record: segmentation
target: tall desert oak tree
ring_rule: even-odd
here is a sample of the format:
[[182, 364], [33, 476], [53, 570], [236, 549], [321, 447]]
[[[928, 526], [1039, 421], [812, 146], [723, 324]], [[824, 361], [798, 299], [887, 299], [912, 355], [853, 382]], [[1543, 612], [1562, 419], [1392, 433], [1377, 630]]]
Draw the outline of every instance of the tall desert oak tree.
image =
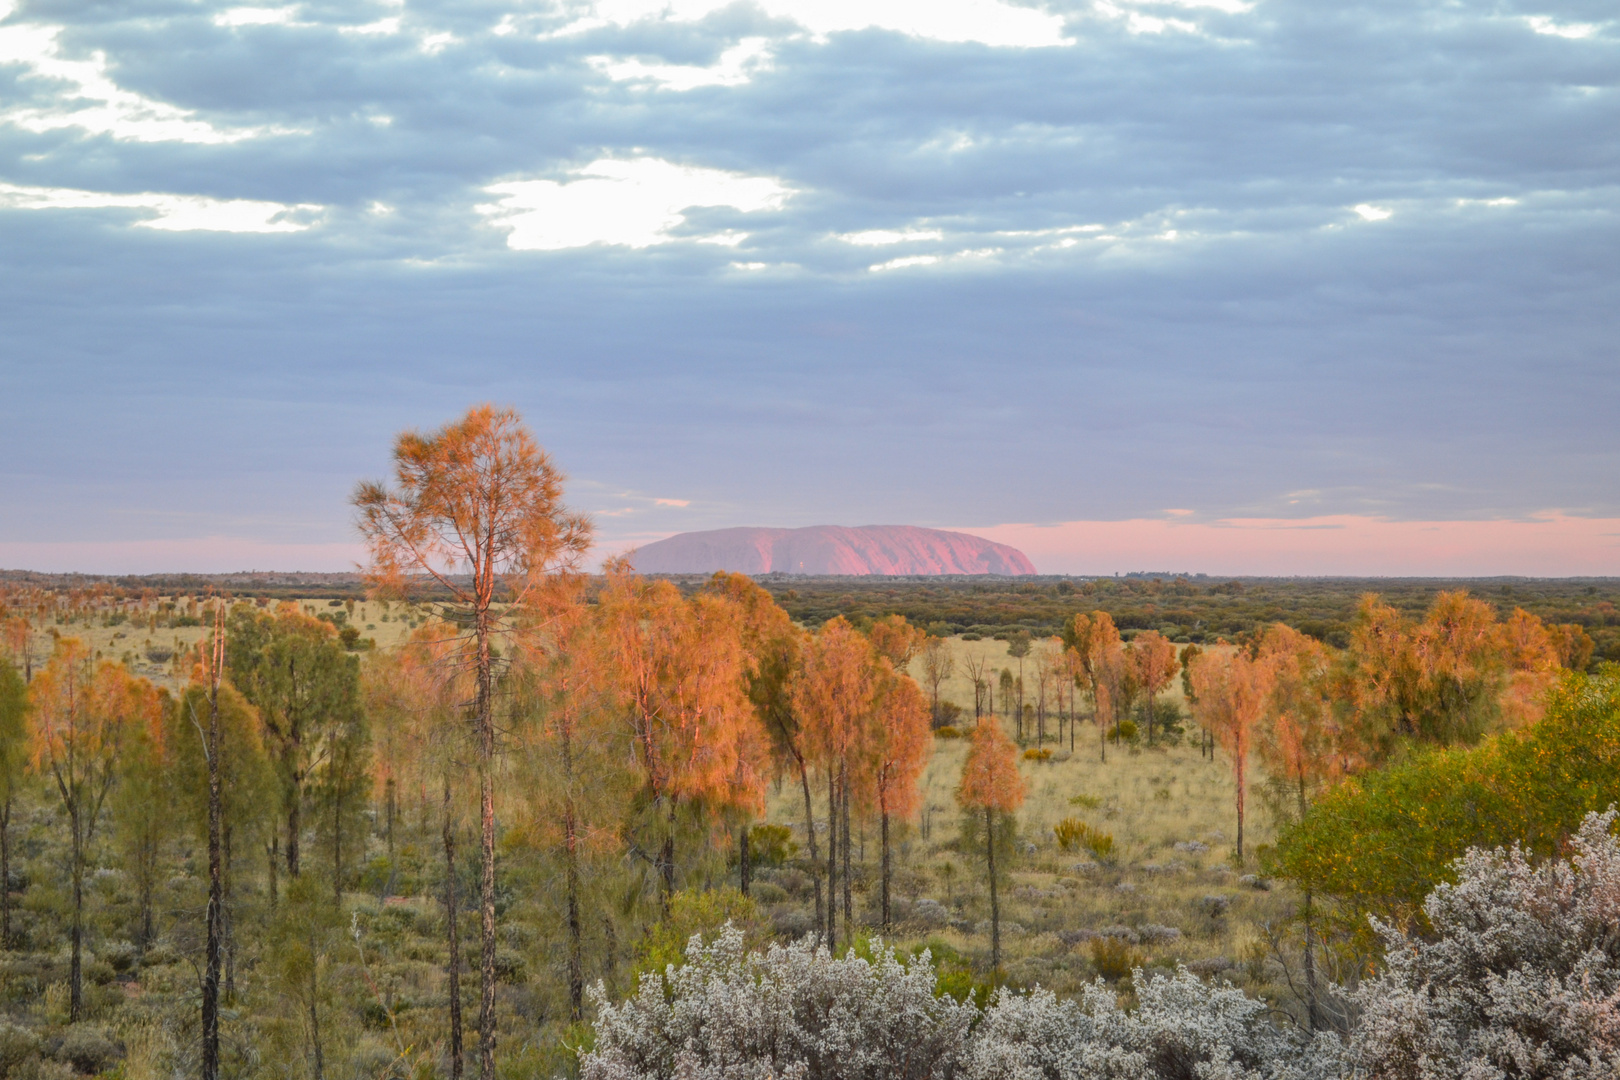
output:
[[115, 780], [126, 733], [135, 726], [156, 730], [163, 722], [163, 696], [150, 683], [110, 660], [96, 663], [79, 638], [60, 639], [51, 658], [29, 686], [32, 765], [56, 791], [69, 818], [72, 920], [70, 934], [70, 1021], [82, 1019], [83, 885], [90, 847], [108, 793]]
[[1148, 630], [1136, 635], [1129, 646], [1128, 655], [1137, 683], [1145, 696], [1149, 745], [1154, 741], [1155, 701], [1179, 669], [1174, 645], [1158, 631]]
[[1063, 644], [1076, 654], [1081, 677], [1092, 698], [1095, 718], [1099, 731], [1099, 745], [1101, 761], [1106, 764], [1106, 739], [1109, 725], [1116, 720], [1115, 712], [1122, 698], [1126, 671], [1126, 662], [1119, 633], [1110, 615], [1102, 610], [1090, 614], [1076, 613], [1063, 628]]
[[1237, 816], [1236, 853], [1240, 863], [1244, 856], [1244, 833], [1247, 786], [1247, 766], [1255, 729], [1265, 714], [1276, 675], [1274, 664], [1270, 659], [1255, 659], [1245, 650], [1227, 646], [1207, 650], [1193, 661], [1190, 671], [1191, 682], [1196, 694], [1192, 709], [1198, 722], [1210, 730], [1232, 758]]
[[848, 864], [849, 804], [852, 786], [861, 780], [859, 754], [868, 743], [877, 692], [871, 643], [841, 616], [826, 622], [808, 643], [793, 688], [794, 707], [803, 725], [807, 755], [826, 779], [829, 815], [827, 872], [828, 900], [825, 933], [829, 949], [837, 944], [838, 855], [845, 856], [844, 895], [846, 933], [853, 913]]
[[747, 691], [753, 660], [743, 645], [738, 604], [712, 591], [701, 591], [687, 599], [668, 581], [649, 582], [636, 575], [622, 559], [608, 562], [597, 608], [602, 627], [604, 656], [618, 711], [628, 735], [652, 843], [634, 845], [657, 870], [666, 913], [677, 885], [676, 841], [683, 815], [689, 820], [723, 811], [762, 812], [768, 745]]
[[0, 662], [0, 948], [11, 948], [11, 897], [9, 888], [11, 847], [10, 826], [11, 813], [27, 754], [27, 723], [28, 701], [26, 683], [22, 673], [8, 662]]
[[444, 867], [444, 906], [447, 950], [446, 972], [450, 1075], [453, 1080], [462, 1080], [464, 1051], [461, 979], [462, 968], [456, 858], [461, 819], [453, 796], [460, 778], [458, 751], [464, 742], [456, 722], [472, 697], [473, 673], [457, 663], [459, 640], [455, 626], [432, 617], [411, 633], [401, 649], [376, 655], [364, 669], [362, 688], [367, 708], [380, 732], [379, 746], [389, 759], [386, 774], [421, 791], [425, 805], [429, 791], [440, 797], [440, 836]]
[[930, 711], [915, 680], [893, 667], [885, 657], [877, 660], [876, 723], [871, 726], [871, 734], [863, 752], [872, 777], [866, 786], [880, 822], [881, 861], [880, 892], [882, 929], [888, 933], [891, 921], [891, 820], [908, 820], [915, 815], [920, 798], [919, 779], [928, 762], [933, 741]]
[[551, 573], [576, 567], [590, 545], [591, 523], [561, 505], [563, 476], [514, 411], [481, 404], [434, 432], [405, 431], [394, 441], [394, 483], [362, 482], [352, 497], [370, 553], [369, 579], [375, 595], [405, 597], [412, 586], [428, 579], [450, 595], [444, 612], [470, 631], [458, 660], [472, 670], [474, 696], [471, 713], [479, 786], [481, 955], [479, 1029], [479, 1080], [494, 1078], [496, 960], [494, 768], [497, 746], [495, 714], [498, 666], [496, 643]]
[[[792, 702], [792, 677], [799, 663], [805, 635], [766, 590], [741, 573], [717, 572], [704, 587], [704, 591], [724, 597], [735, 606], [743, 648], [751, 659], [747, 693], [771, 747], [771, 767], [778, 776], [789, 767], [798, 772], [805, 800], [808, 835], [812, 865], [819, 865], [807, 768], [800, 742], [800, 727]], [[743, 894], [748, 894], [750, 878], [749, 824], [745, 818], [739, 836], [739, 878]], [[816, 924], [823, 921], [822, 892], [820, 876], [814, 876]]]
[[970, 750], [955, 797], [964, 810], [983, 814], [984, 818], [991, 915], [992, 968], [999, 973], [1001, 962], [997, 870], [995, 860], [996, 816], [1013, 816], [1021, 806], [1026, 794], [1026, 785], [1018, 770], [1016, 746], [999, 723], [992, 721], [975, 727]]

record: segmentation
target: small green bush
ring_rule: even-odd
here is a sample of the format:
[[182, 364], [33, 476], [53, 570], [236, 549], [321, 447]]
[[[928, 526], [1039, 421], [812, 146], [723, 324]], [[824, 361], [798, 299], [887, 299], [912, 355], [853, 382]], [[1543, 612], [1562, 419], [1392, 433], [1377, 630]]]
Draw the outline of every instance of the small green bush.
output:
[[760, 824], [749, 829], [749, 855], [752, 865], [777, 867], [783, 865], [797, 853], [797, 846], [792, 837], [792, 830], [784, 825]]
[[1092, 939], [1089, 946], [1093, 964], [1098, 975], [1110, 981], [1116, 981], [1131, 974], [1134, 968], [1141, 966], [1144, 962], [1144, 955], [1122, 937], [1105, 936]]

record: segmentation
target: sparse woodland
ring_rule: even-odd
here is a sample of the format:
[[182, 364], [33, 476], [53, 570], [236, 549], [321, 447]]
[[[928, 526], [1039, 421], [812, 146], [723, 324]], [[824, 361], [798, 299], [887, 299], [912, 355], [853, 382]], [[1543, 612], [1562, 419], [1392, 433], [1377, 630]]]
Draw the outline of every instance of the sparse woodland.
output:
[[0, 1072], [6, 1077], [520, 1078], [787, 1077], [1595, 1077], [1620, 1069], [1620, 864], [1609, 807], [1620, 799], [1620, 671], [1596, 660], [1608, 629], [1446, 590], [1416, 609], [1369, 595], [1325, 630], [1271, 618], [1224, 637], [1122, 624], [1085, 600], [1121, 585], [1053, 592], [1067, 607], [1048, 624], [986, 625], [984, 634], [887, 609], [804, 612], [806, 582], [783, 592], [734, 574], [681, 583], [640, 578], [621, 562], [584, 574], [591, 522], [564, 508], [562, 475], [512, 413], [482, 407], [437, 431], [399, 436], [392, 478], [358, 487], [354, 502], [372, 557], [363, 601], [15, 585], [4, 594], [0, 703]]

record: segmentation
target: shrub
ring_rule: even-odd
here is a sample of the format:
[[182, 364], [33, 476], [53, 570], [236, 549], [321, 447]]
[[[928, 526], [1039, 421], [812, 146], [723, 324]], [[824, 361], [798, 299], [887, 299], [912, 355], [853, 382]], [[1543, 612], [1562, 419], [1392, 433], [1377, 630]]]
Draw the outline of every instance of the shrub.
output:
[[1040, 762], [1049, 761], [1053, 755], [1053, 750], [1046, 748], [1031, 748], [1025, 750], [1022, 756], [1026, 760]]
[[742, 933], [729, 925], [709, 947], [695, 935], [687, 947], [685, 965], [642, 976], [638, 993], [618, 1006], [610, 1004], [601, 983], [591, 992], [598, 1014], [594, 1047], [581, 1056], [584, 1080], [756, 1080], [790, 1076], [810, 1080], [919, 1080], [952, 1075], [964, 1049], [977, 1008], [935, 993], [937, 979], [926, 954], [907, 966], [888, 948], [878, 947], [870, 961], [852, 953], [838, 960], [808, 938], [788, 946], [773, 945], [763, 953], [745, 952]]
[[1620, 667], [1607, 664], [1598, 676], [1569, 675], [1549, 693], [1545, 718], [1517, 733], [1500, 735], [1472, 749], [1431, 751], [1410, 761], [1361, 776], [1322, 798], [1303, 821], [1282, 831], [1270, 871], [1338, 901], [1353, 932], [1365, 933], [1367, 913], [1392, 923], [1424, 917], [1423, 899], [1460, 863], [1455, 862], [1470, 848], [1521, 843], [1529, 853], [1551, 856], [1588, 813], [1606, 808], [1620, 789]]
[[1175, 974], [1131, 975], [1140, 1007], [1130, 1013], [1121, 1008], [1115, 991], [1100, 981], [1085, 987], [1077, 1000], [1062, 1000], [1042, 989], [1027, 995], [1002, 993], [985, 1015], [961, 1074], [967, 1080], [1234, 1080], [1259, 1076], [1272, 1080], [1317, 1080], [1342, 1074], [1342, 1046], [1332, 1035], [1313, 1040], [1279, 1029], [1268, 1020], [1268, 1006], [1227, 985], [1210, 986], [1182, 967]]
[[720, 932], [722, 927], [735, 928], [746, 935], [751, 946], [761, 937], [762, 928], [757, 905], [734, 888], [697, 891], [678, 891], [672, 896], [669, 913], [663, 920], [650, 927], [640, 946], [637, 972], [662, 972], [668, 965], [680, 963], [684, 945], [705, 933], [712, 934]]
[[1070, 805], [1078, 806], [1088, 809], [1097, 809], [1101, 807], [1103, 801], [1099, 798], [1094, 796], [1083, 794], [1075, 794], [1068, 799]]
[[786, 825], [760, 824], [749, 829], [749, 853], [751, 864], [776, 867], [782, 865], [796, 854], [797, 846], [792, 839], [792, 830]]
[[1144, 961], [1143, 955], [1134, 947], [1129, 939], [1121, 936], [1104, 935], [1092, 939], [1089, 944], [1092, 961], [1098, 975], [1110, 981], [1115, 981], [1129, 974]]
[[1114, 840], [1111, 834], [1095, 828], [1077, 819], [1065, 818], [1054, 827], [1054, 834], [1061, 849], [1068, 851], [1079, 848], [1089, 851], [1099, 862], [1109, 862], [1114, 856]]
[[936, 738], [945, 739], [951, 739], [960, 738], [962, 733], [957, 727], [950, 725], [946, 725], [935, 730], [934, 734]]
[[1433, 936], [1417, 937], [1378, 923], [1387, 958], [1384, 972], [1359, 992], [1365, 1012], [1353, 1043], [1361, 1065], [1376, 1077], [1514, 1076], [1595, 1080], [1620, 1076], [1620, 844], [1612, 833], [1616, 813], [1588, 815], [1573, 842], [1575, 858], [1533, 866], [1522, 848], [1471, 851], [1455, 863], [1456, 885], [1440, 884], [1423, 906]]

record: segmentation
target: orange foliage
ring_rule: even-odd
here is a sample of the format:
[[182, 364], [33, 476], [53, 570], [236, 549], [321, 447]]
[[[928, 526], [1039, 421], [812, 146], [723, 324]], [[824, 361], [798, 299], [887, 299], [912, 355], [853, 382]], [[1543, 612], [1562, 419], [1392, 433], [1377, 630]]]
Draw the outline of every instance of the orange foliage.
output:
[[874, 622], [869, 632], [872, 646], [878, 654], [888, 659], [896, 671], [904, 673], [912, 660], [923, 647], [927, 640], [927, 633], [922, 628], [911, 625], [903, 615], [891, 614]]
[[30, 751], [34, 769], [52, 774], [59, 788], [85, 784], [108, 785], [126, 734], [142, 730], [161, 740], [163, 702], [160, 692], [147, 680], [134, 676], [123, 665], [105, 660], [93, 665], [88, 649], [78, 638], [64, 638], [58, 642], [53, 656], [29, 686], [31, 730]]
[[1231, 756], [1236, 784], [1237, 826], [1237, 855], [1242, 859], [1246, 788], [1246, 767], [1255, 728], [1263, 716], [1276, 678], [1276, 669], [1271, 661], [1253, 659], [1241, 650], [1213, 649], [1200, 654], [1192, 663], [1190, 674], [1195, 696], [1193, 711], [1199, 723], [1210, 730]]
[[972, 745], [966, 761], [956, 795], [959, 804], [966, 809], [989, 810], [1007, 814], [1014, 813], [1023, 803], [1026, 793], [1026, 785], [1017, 768], [1017, 747], [999, 724], [992, 720], [978, 725], [972, 735]]
[[928, 762], [933, 742], [929, 707], [919, 686], [908, 675], [895, 671], [886, 659], [880, 659], [877, 675], [879, 690], [876, 702], [878, 723], [874, 725], [868, 753], [874, 773], [872, 787], [879, 813], [904, 821], [915, 814], [921, 795], [918, 781]]

